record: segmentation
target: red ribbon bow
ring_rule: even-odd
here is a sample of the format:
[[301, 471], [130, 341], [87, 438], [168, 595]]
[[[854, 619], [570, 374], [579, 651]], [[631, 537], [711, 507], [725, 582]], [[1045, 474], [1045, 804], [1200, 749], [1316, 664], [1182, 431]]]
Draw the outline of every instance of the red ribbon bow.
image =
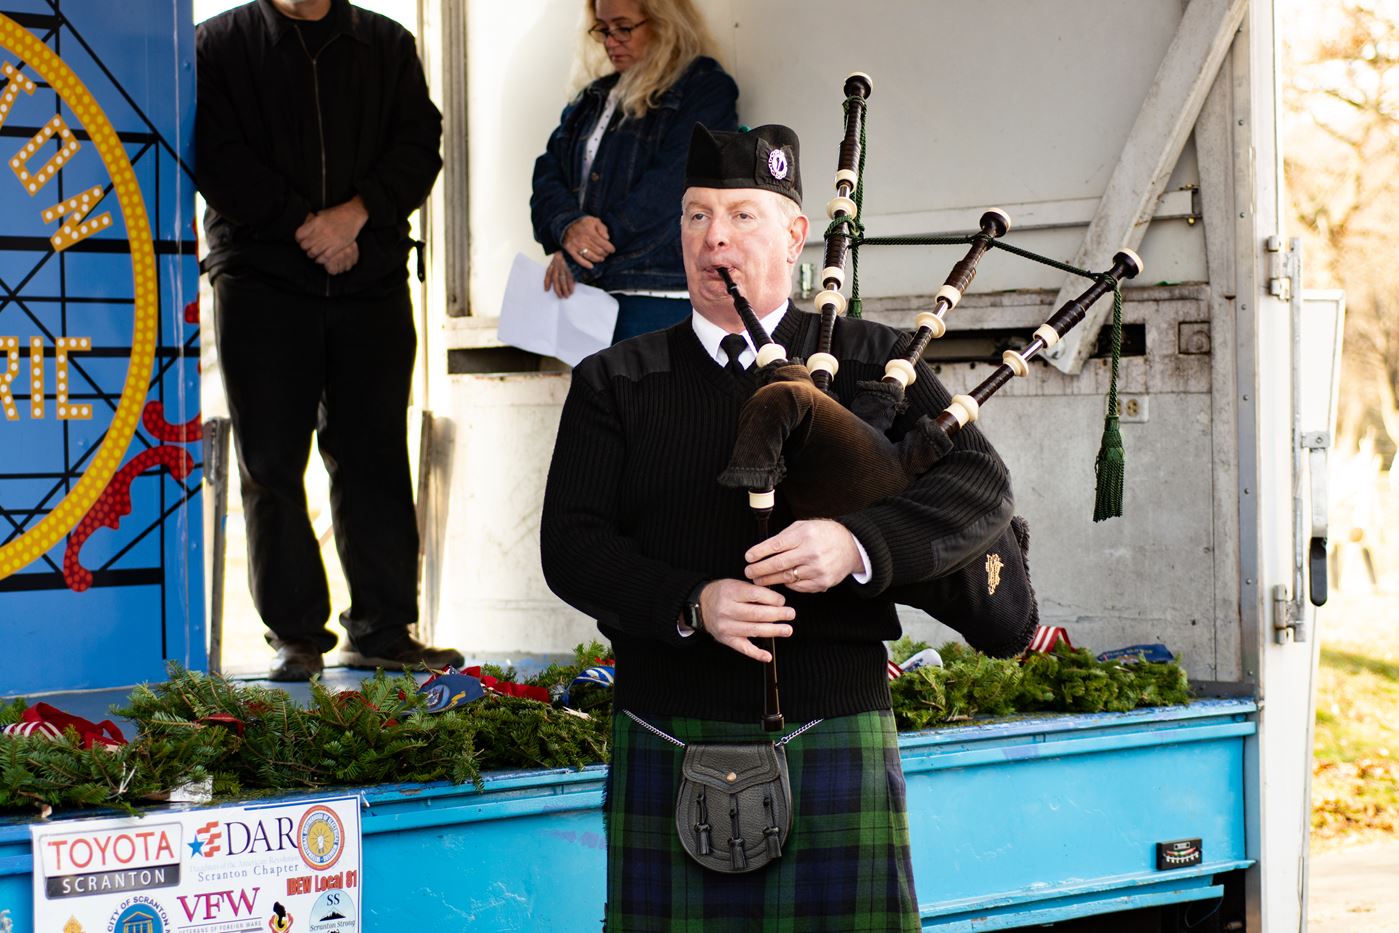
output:
[[94, 723], [86, 719], [65, 712], [47, 703], [41, 702], [25, 709], [21, 717], [21, 722], [47, 723], [57, 728], [61, 733], [71, 726], [78, 734], [84, 749], [90, 748], [95, 744], [112, 747], [128, 744], [120, 729], [110, 720]]

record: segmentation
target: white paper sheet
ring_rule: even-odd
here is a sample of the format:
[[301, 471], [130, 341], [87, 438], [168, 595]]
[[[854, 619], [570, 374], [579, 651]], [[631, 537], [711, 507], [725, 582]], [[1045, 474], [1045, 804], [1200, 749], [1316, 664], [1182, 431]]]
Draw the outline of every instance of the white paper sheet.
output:
[[516, 255], [507, 284], [498, 325], [498, 336], [505, 343], [533, 352], [557, 358], [574, 367], [586, 356], [610, 345], [618, 314], [617, 300], [601, 289], [577, 283], [569, 299], [561, 299], [553, 291], [543, 288], [545, 267], [521, 254]]

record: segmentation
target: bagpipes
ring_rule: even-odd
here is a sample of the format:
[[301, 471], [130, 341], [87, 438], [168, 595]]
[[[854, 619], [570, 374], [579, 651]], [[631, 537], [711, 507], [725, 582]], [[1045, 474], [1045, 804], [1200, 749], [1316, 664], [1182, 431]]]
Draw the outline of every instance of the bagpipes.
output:
[[[778, 485], [794, 519], [830, 518], [856, 511], [902, 491], [953, 449], [955, 433], [978, 419], [982, 405], [1012, 378], [1028, 376], [1030, 360], [1051, 347], [1084, 318], [1090, 306], [1109, 292], [1115, 294], [1114, 355], [1120, 345], [1120, 282], [1142, 272], [1141, 259], [1130, 249], [1120, 250], [1105, 273], [1087, 273], [1017, 249], [1012, 251], [1094, 279], [1089, 288], [1057, 310], [1021, 349], [1004, 351], [1001, 364], [969, 393], [955, 395], [937, 416], [924, 415], [895, 438], [896, 419], [905, 407], [906, 390], [919, 379], [919, 367], [928, 343], [946, 333], [945, 318], [969, 287], [982, 257], [1011, 229], [1007, 213], [994, 208], [981, 215], [979, 232], [963, 238], [910, 238], [896, 242], [962, 242], [970, 244], [935, 296], [935, 308], [916, 315], [916, 328], [899, 355], [887, 361], [881, 381], [859, 383], [848, 408], [829, 392], [840, 365], [833, 348], [837, 318], [848, 309], [842, 288], [846, 256], [865, 239], [858, 217], [862, 193], [864, 117], [873, 82], [858, 72], [845, 82], [846, 122], [836, 177], [836, 196], [829, 202], [823, 289], [814, 299], [821, 316], [817, 350], [804, 363], [773, 342], [725, 269], [719, 272], [757, 351], [758, 389], [741, 410], [735, 449], [719, 483], [747, 490], [759, 540], [767, 538]], [[893, 588], [886, 595], [895, 602], [923, 610], [960, 633], [974, 649], [999, 658], [1021, 654], [1038, 627], [1038, 609], [1028, 570], [1028, 528], [1019, 515], [985, 549], [987, 555], [935, 579]], [[782, 728], [776, 654], [768, 638], [764, 726], [772, 731]], [[1106, 435], [1116, 435], [1116, 410], [1109, 409]], [[1104, 479], [1100, 453], [1100, 487]]]

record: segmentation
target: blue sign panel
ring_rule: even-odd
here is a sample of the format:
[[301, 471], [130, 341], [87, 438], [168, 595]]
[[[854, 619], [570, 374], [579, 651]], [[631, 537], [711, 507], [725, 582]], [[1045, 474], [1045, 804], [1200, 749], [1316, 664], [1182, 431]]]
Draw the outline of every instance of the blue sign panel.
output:
[[129, 0], [120, 4], [84, 0], [0, 0], [0, 281], [0, 642], [7, 653], [0, 694], [114, 686], [162, 677], [166, 659], [204, 667], [197, 273], [191, 160], [194, 109], [193, 28], [189, 0]]

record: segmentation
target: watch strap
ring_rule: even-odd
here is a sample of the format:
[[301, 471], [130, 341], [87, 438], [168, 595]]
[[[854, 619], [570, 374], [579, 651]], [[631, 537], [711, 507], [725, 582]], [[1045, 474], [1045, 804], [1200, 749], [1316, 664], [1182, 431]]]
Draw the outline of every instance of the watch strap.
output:
[[704, 588], [711, 581], [703, 579], [688, 594], [684, 608], [684, 620], [688, 626], [697, 632], [703, 632], [705, 628], [700, 602], [700, 596]]

